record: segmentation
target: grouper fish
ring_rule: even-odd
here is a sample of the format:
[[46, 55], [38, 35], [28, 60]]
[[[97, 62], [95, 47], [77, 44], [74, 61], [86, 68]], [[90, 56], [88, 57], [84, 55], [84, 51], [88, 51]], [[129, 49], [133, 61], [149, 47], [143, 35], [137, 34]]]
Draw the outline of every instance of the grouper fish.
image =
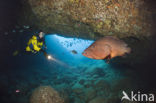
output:
[[93, 59], [111, 59], [118, 56], [124, 56], [124, 55], [129, 53], [131, 52], [131, 48], [129, 47], [128, 46], [125, 42], [121, 40], [116, 37], [110, 36], [107, 36], [103, 37], [97, 40], [86, 49], [83, 51], [82, 55], [84, 55], [86, 57]]

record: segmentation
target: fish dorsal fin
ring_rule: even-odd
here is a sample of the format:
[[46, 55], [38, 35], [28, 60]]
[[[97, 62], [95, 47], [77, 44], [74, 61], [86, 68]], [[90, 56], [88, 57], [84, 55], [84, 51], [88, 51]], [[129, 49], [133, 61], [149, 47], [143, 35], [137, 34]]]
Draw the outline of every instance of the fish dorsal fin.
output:
[[120, 39], [115, 36], [104, 36], [107, 38]]

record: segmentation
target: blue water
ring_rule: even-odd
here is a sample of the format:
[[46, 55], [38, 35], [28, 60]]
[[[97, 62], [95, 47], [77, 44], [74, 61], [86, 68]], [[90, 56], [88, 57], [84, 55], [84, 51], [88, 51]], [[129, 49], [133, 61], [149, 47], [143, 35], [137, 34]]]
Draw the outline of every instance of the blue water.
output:
[[[1, 73], [1, 84], [3, 85], [0, 87], [5, 89], [2, 92], [3, 95], [1, 100], [5, 103], [28, 103], [33, 90], [40, 86], [45, 86], [49, 85], [63, 95], [61, 97], [65, 99], [66, 103], [89, 103], [95, 101], [96, 98], [101, 98], [107, 101], [118, 103], [120, 100], [122, 94], [122, 90], [126, 90], [126, 91], [137, 89], [134, 84], [136, 83], [132, 80], [136, 77], [134, 71], [130, 70], [126, 71], [122, 71], [118, 68], [111, 65], [107, 63], [103, 60], [95, 60], [84, 57], [82, 54], [82, 52], [95, 41], [76, 38], [72, 38], [64, 37], [54, 34], [46, 35], [45, 40], [47, 48], [46, 52], [54, 58], [51, 61], [44, 57], [43, 53], [31, 54], [20, 53], [16, 56], [9, 59], [10, 66], [8, 68], [7, 72]], [[72, 53], [72, 49], [73, 50], [77, 51], [77, 54]], [[16, 94], [16, 90], [20, 90], [20, 92]], [[134, 77], [129, 77], [132, 76]]]

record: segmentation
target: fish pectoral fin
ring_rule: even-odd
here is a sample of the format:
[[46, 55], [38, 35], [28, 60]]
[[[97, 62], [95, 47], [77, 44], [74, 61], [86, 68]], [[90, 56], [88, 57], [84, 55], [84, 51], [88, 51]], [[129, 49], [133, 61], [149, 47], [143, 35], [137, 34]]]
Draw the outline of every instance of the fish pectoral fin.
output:
[[105, 44], [103, 48], [104, 54], [104, 58], [105, 56], [104, 60], [105, 58], [110, 57], [111, 59], [111, 54], [110, 56], [111, 52], [111, 47], [110, 46], [106, 44], [106, 46]]
[[109, 55], [103, 59], [105, 60], [107, 64], [109, 63], [111, 59], [111, 55]]

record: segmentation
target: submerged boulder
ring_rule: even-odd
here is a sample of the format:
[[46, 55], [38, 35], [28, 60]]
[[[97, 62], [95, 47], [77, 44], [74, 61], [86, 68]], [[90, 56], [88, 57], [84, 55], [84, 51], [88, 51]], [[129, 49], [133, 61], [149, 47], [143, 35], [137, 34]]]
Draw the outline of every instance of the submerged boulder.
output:
[[39, 87], [33, 91], [32, 95], [30, 99], [30, 103], [64, 103], [64, 100], [59, 96], [58, 92], [49, 86], [41, 86]]

